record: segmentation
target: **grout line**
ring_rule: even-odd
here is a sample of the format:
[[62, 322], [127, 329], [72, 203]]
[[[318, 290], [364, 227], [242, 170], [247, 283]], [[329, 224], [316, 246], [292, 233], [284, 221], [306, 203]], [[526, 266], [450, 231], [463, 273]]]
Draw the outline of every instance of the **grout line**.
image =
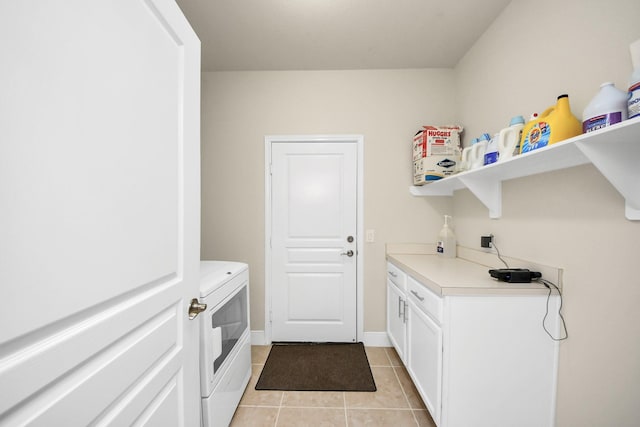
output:
[[399, 376], [395, 368], [393, 368], [393, 371], [396, 378], [400, 386], [400, 388], [402, 392], [408, 406], [411, 411], [411, 413], [416, 424], [417, 425], [419, 426], [419, 423], [417, 419], [416, 415], [411, 406], [411, 403], [408, 398], [407, 393], [405, 390], [403, 385], [399, 378]]
[[385, 346], [384, 350], [385, 356], [386, 356], [390, 366], [393, 366], [393, 360], [392, 362], [390, 355], [389, 357], [389, 352]]
[[243, 405], [239, 405], [239, 407], [250, 408], [270, 408], [275, 409], [280, 408], [280, 406], [270, 405], [253, 405], [241, 404]]
[[344, 411], [345, 421], [345, 427], [349, 427], [348, 416], [347, 406], [346, 397], [346, 392], [342, 392], [343, 396]]
[[395, 411], [413, 411], [413, 409], [411, 408], [405, 408], [385, 407], [350, 407], [345, 409], [354, 410], [360, 410], [371, 411], [376, 410]]
[[277, 412], [275, 421], [274, 426], [275, 427], [278, 425], [279, 418], [282, 407], [282, 404], [284, 400], [284, 393], [283, 391], [280, 401], [280, 405]]
[[334, 410], [344, 409], [347, 410], [378, 410], [401, 411], [409, 411], [424, 410], [419, 408], [404, 407], [400, 408], [396, 407], [347, 407], [345, 401], [345, 407], [307, 406], [292, 406], [260, 405], [253, 404], [249, 405], [245, 404], [239, 406], [247, 408], [271, 408], [276, 409], [276, 408], [299, 409], [311, 409]]
[[335, 410], [344, 409], [344, 407], [332, 406], [287, 406], [281, 405], [283, 406], [265, 405], [243, 405], [241, 406], [250, 407], [262, 407], [279, 408], [279, 407], [291, 409], [316, 409], [331, 410]]

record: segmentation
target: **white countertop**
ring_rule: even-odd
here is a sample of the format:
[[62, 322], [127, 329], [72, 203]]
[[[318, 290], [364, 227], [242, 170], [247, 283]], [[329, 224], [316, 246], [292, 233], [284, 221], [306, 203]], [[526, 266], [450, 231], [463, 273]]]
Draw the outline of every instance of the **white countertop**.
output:
[[510, 283], [502, 282], [492, 278], [487, 271], [493, 268], [461, 258], [448, 259], [432, 254], [387, 253], [387, 260], [391, 262], [440, 296], [453, 295], [517, 295], [548, 294], [548, 289], [538, 282], [526, 283]]

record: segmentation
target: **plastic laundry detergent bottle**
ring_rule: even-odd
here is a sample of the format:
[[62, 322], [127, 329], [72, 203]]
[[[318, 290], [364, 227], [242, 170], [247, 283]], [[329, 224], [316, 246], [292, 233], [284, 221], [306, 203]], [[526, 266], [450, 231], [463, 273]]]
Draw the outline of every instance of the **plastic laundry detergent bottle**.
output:
[[470, 164], [469, 169], [476, 169], [482, 167], [484, 164], [484, 156], [486, 149], [487, 145], [491, 139], [488, 133], [484, 133], [472, 147], [470, 155]]
[[548, 108], [535, 120], [531, 121], [524, 126], [521, 141], [521, 153], [525, 153], [540, 148], [547, 146], [578, 135], [582, 134], [582, 126], [580, 121], [572, 114], [569, 103], [569, 99], [567, 94], [558, 96], [556, 105]]
[[471, 156], [471, 152], [473, 148], [473, 145], [477, 143], [478, 139], [474, 138], [468, 147], [466, 147], [462, 150], [461, 159], [458, 165], [458, 172], [462, 172], [466, 170], [470, 169]]
[[484, 156], [484, 165], [488, 165], [497, 162], [499, 154], [498, 149], [498, 140], [499, 134], [495, 134], [490, 140], [487, 144]]
[[583, 113], [583, 132], [586, 133], [618, 123], [627, 119], [627, 93], [616, 88], [613, 82], [606, 82], [601, 85], [598, 93], [588, 104]]
[[512, 118], [508, 127], [501, 130], [498, 135], [498, 150], [499, 154], [498, 159], [499, 162], [509, 159], [520, 152], [520, 142], [525, 122], [523, 116], [516, 116]]
[[640, 117], [640, 39], [630, 44], [631, 57], [634, 70], [633, 71], [630, 79], [630, 83], [628, 91], [628, 119]]

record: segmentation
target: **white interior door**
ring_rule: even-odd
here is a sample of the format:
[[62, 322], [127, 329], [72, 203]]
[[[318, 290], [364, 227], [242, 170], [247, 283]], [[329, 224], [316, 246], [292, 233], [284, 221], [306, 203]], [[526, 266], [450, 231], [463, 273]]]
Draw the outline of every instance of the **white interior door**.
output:
[[199, 426], [199, 390], [197, 356], [197, 321], [189, 321], [187, 313], [190, 298], [198, 295], [199, 241], [199, 41], [172, 0], [67, 0], [60, 2], [30, 0], [0, 2], [0, 201], [0, 426], [69, 426], [112, 425]]
[[356, 285], [357, 259], [357, 184], [358, 148], [356, 142], [277, 142], [272, 144], [271, 159], [271, 256], [271, 332], [273, 341], [351, 342], [357, 338], [357, 289]]

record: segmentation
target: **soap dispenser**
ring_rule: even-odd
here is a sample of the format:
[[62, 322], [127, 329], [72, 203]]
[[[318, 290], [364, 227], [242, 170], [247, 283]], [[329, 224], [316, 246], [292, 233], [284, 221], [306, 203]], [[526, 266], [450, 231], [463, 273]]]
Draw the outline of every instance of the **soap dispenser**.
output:
[[445, 258], [456, 258], [456, 239], [455, 235], [453, 231], [449, 225], [449, 221], [451, 220], [451, 216], [447, 215], [444, 215], [444, 224], [438, 236], [437, 247], [437, 252], [438, 256]]

